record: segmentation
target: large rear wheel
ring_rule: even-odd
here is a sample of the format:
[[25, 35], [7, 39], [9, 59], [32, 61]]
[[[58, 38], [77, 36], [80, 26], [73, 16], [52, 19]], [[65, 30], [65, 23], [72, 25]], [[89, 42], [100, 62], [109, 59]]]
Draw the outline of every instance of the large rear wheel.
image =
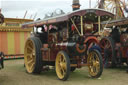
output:
[[59, 79], [64, 81], [67, 80], [70, 74], [70, 62], [69, 57], [66, 52], [62, 51], [61, 51], [57, 54], [56, 61], [56, 73]]
[[41, 40], [40, 42], [39, 38], [35, 37], [30, 37], [32, 38], [29, 38], [26, 42], [25, 46], [24, 55], [25, 66], [28, 73], [40, 73], [42, 69], [42, 53], [40, 49], [41, 49], [42, 45]]
[[103, 68], [102, 57], [99, 51], [97, 50], [91, 50], [89, 53], [87, 60], [88, 67], [89, 69], [89, 73], [92, 78], [96, 78], [100, 77], [103, 71]]
[[115, 51], [115, 44], [111, 37], [105, 37], [103, 38], [102, 38], [100, 42], [100, 46], [102, 50], [102, 54], [103, 58], [104, 67], [116, 67], [116, 59], [115, 54], [116, 56]]

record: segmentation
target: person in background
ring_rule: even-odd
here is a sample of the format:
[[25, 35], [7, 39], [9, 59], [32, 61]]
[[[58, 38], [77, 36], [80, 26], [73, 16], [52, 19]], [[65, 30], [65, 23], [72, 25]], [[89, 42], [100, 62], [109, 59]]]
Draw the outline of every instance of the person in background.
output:
[[119, 28], [116, 26], [112, 31], [110, 34], [113, 40], [118, 43], [120, 42], [120, 35]]
[[1, 8], [0, 11], [0, 24], [4, 23], [4, 17], [2, 13], [1, 12]]
[[0, 69], [4, 68], [4, 62], [3, 64], [4, 60], [4, 56], [3, 52], [0, 52]]

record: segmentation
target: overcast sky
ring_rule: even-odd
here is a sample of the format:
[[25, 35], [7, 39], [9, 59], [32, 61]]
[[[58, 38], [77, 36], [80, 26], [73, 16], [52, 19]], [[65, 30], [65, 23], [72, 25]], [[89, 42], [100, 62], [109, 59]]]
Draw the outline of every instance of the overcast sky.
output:
[[[12, 17], [14, 18], [18, 17], [19, 18], [23, 18], [26, 11], [27, 9], [27, 13], [26, 18], [30, 18], [31, 14], [33, 18], [36, 13], [37, 13], [37, 14], [36, 18], [40, 18], [38, 17], [42, 18], [45, 16], [43, 15], [49, 12], [52, 12], [57, 9], [58, 9], [58, 8], [63, 10], [63, 11], [67, 13], [67, 12], [71, 12], [72, 10], [72, 6], [71, 8], [72, 2], [72, 0], [0, 0], [0, 8], [2, 8], [2, 12], [6, 18], [7, 17], [12, 18]], [[89, 0], [80, 0], [81, 8], [81, 9], [85, 8], [89, 8]], [[92, 0], [92, 4], [93, 8], [96, 2], [96, 0]]]
[[[63, 10], [63, 11], [67, 13], [67, 12], [71, 12], [72, 10], [72, 6], [71, 8], [72, 2], [74, 0], [0, 0], [0, 8], [2, 8], [2, 13], [3, 13], [5, 17], [14, 18], [18, 17], [19, 18], [23, 18], [25, 14], [26, 10], [27, 12], [26, 18], [29, 19], [32, 14], [32, 19], [37, 12], [36, 20], [38, 18], [44, 18], [44, 15], [47, 13], [52, 12], [57, 9], [58, 9], [58, 8]], [[79, 0], [81, 5], [81, 9], [88, 8], [89, 8], [89, 2], [90, 0]], [[92, 3], [91, 4], [91, 5], [93, 9], [96, 5], [98, 0], [91, 0]], [[127, 1], [128, 3], [128, 0], [126, 0]]]

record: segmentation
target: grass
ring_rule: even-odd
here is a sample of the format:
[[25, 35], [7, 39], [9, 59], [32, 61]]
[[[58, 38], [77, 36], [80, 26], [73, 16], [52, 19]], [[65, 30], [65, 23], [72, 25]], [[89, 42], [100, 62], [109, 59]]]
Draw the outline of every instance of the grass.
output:
[[75, 72], [71, 72], [69, 79], [66, 81], [62, 81], [57, 79], [56, 73], [54, 69], [52, 70], [47, 71], [43, 72], [39, 75], [35, 75], [26, 73], [25, 66], [24, 68], [24, 63], [23, 59], [19, 60], [6, 60], [5, 63], [5, 68], [1, 70], [0, 71], [0, 85], [115, 85], [127, 85], [128, 83], [128, 75], [125, 70], [126, 70], [126, 67], [111, 69], [104, 69], [102, 76], [98, 79], [96, 79], [90, 78], [89, 74], [88, 73], [88, 68], [86, 67], [79, 69], [75, 70]]

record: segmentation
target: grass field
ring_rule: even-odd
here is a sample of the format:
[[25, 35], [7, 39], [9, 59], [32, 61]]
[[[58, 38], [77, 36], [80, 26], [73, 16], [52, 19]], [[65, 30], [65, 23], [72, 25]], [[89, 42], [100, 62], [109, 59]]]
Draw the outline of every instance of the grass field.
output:
[[24, 60], [22, 59], [20, 60], [6, 60], [5, 63], [5, 68], [1, 70], [0, 71], [0, 85], [128, 85], [128, 75], [125, 70], [126, 70], [126, 67], [111, 69], [104, 69], [103, 73], [101, 77], [97, 79], [93, 79], [89, 77], [88, 72], [88, 68], [86, 67], [79, 69], [78, 69], [71, 73], [69, 79], [66, 81], [62, 81], [57, 79], [56, 72], [53, 70], [51, 70], [43, 72], [39, 75], [34, 75], [26, 73], [26, 72], [25, 68], [23, 64], [24, 64]]

